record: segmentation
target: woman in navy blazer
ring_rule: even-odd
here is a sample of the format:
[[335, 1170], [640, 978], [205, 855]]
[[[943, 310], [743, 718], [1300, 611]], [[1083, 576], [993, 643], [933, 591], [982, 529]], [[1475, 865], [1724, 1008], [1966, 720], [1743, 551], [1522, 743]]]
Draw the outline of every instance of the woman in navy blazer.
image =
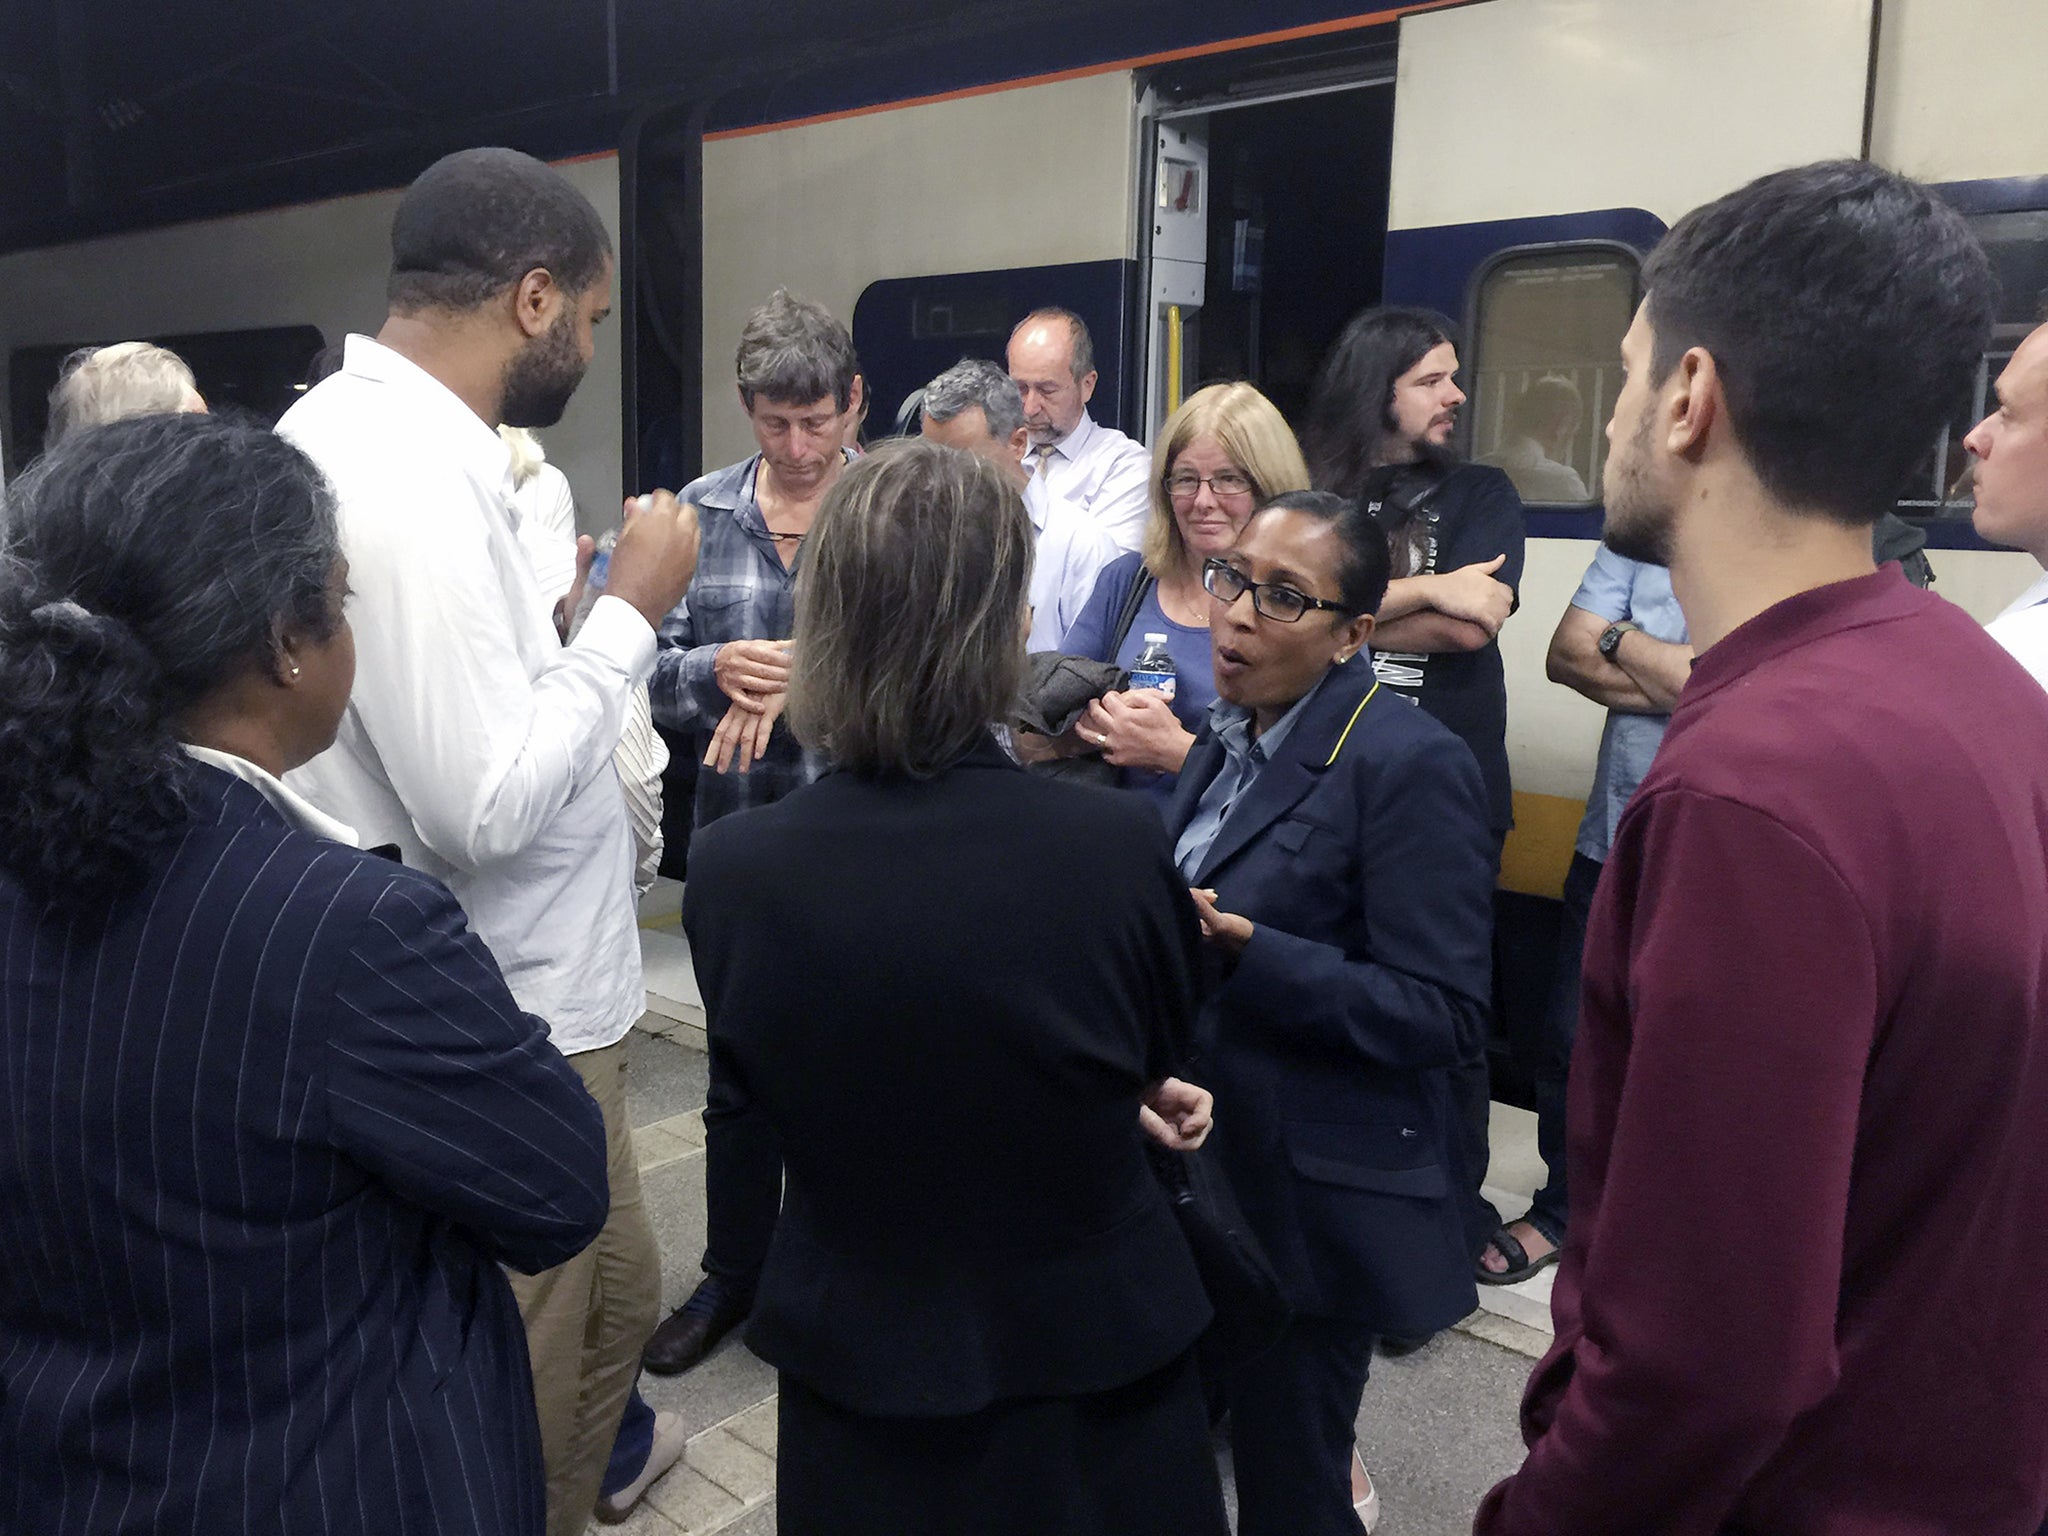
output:
[[1283, 495], [1250, 519], [1231, 552], [1205, 567], [1219, 701], [1185, 765], [1170, 817], [1179, 867], [1196, 894], [1216, 983], [1198, 1026], [1198, 1073], [1220, 1106], [1215, 1149], [1298, 1314], [1278, 1345], [1235, 1373], [1228, 1384], [1242, 1536], [1337, 1536], [1377, 1517], [1377, 1493], [1354, 1465], [1353, 1428], [1375, 1335], [1426, 1335], [1467, 1315], [1477, 1300], [1461, 1226], [1449, 1069], [1470, 1054], [1484, 1026], [1489, 992], [1492, 856], [1481, 777], [1469, 750], [1440, 723], [1376, 683], [1367, 644], [1388, 576], [1386, 535], [1359, 508], [1325, 492]]
[[1192, 1348], [1211, 1312], [1186, 1241], [1148, 1164], [1140, 1124], [1169, 1146], [1194, 1146], [1207, 1128], [1207, 1095], [1172, 1080], [1193, 1010], [1201, 939], [1155, 811], [1132, 797], [1027, 777], [990, 738], [1022, 675], [1031, 530], [1018, 495], [992, 464], [926, 441], [884, 445], [847, 471], [826, 501], [802, 552], [789, 700], [792, 729], [835, 770], [776, 804], [723, 819], [697, 837], [683, 912], [704, 991], [712, 1055], [741, 1107], [763, 1114], [786, 1150], [786, 1191], [746, 1338], [781, 1374], [778, 1527], [787, 1536], [1225, 1536], [1224, 1510]]
[[156, 1532], [539, 1536], [546, 1506], [524, 1336], [500, 1262], [532, 1272], [567, 1260], [597, 1233], [609, 1203], [601, 1116], [537, 1020], [519, 1013], [493, 961], [441, 884], [364, 850], [278, 781], [332, 741], [355, 670], [332, 497], [311, 462], [270, 432], [195, 415], [136, 418], [70, 437], [10, 489], [0, 549], [0, 1274], [0, 1529], [47, 1536]]

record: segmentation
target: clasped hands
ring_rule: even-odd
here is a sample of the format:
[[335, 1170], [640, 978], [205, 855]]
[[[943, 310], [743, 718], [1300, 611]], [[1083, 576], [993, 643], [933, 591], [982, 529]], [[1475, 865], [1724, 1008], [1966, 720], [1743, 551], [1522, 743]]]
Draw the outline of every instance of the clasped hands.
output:
[[767, 750], [773, 729], [785, 706], [791, 669], [790, 641], [747, 640], [722, 643], [714, 660], [714, 680], [731, 703], [711, 738], [702, 762], [722, 775], [734, 769], [745, 775]]
[[1209, 1090], [1173, 1077], [1167, 1077], [1149, 1086], [1140, 1104], [1139, 1121], [1144, 1133], [1169, 1151], [1192, 1152], [1203, 1144], [1213, 1124], [1213, 1096]]

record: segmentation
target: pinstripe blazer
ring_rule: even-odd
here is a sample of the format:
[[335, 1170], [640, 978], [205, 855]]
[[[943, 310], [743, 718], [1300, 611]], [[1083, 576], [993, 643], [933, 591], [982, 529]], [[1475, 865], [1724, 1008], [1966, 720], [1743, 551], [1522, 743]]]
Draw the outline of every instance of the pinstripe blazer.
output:
[[29, 1536], [146, 1532], [524, 1536], [545, 1527], [541, 1460], [523, 1332], [498, 1261], [532, 1272], [569, 1258], [597, 1233], [609, 1203], [602, 1118], [538, 1020], [519, 1013], [493, 961], [441, 884], [386, 860], [294, 830], [254, 787], [207, 766], [192, 822], [141, 890], [113, 904], [103, 924], [67, 920], [0, 877], [0, 1531]]

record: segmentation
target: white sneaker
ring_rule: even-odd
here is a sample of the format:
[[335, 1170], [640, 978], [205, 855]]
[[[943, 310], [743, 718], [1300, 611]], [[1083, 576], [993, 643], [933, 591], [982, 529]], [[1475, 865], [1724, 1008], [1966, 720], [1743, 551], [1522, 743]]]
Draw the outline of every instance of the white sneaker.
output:
[[631, 1483], [614, 1494], [600, 1498], [594, 1510], [595, 1517], [600, 1523], [609, 1525], [623, 1523], [650, 1487], [683, 1457], [688, 1441], [681, 1416], [664, 1410], [656, 1415], [652, 1445], [646, 1462], [639, 1476]]
[[1354, 1451], [1354, 1471], [1353, 1486], [1354, 1492], [1360, 1479], [1364, 1480], [1367, 1493], [1354, 1502], [1354, 1510], [1367, 1536], [1372, 1536], [1381, 1518], [1381, 1506], [1378, 1491], [1358, 1454]]

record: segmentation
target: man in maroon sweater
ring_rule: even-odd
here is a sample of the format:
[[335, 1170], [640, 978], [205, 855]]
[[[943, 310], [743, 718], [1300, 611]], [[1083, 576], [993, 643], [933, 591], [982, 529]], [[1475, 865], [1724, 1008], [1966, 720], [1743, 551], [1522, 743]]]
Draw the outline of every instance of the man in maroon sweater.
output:
[[1986, 261], [1958, 217], [1912, 182], [1848, 161], [1768, 177], [1684, 219], [1645, 267], [1647, 299], [1622, 347], [1628, 377], [1609, 428], [1606, 541], [1624, 555], [1667, 564], [1699, 656], [1654, 765], [1621, 823], [1591, 916], [1568, 1112], [1572, 1234], [1554, 1291], [1555, 1347], [1534, 1372], [1523, 1407], [1529, 1459], [1480, 1509], [1482, 1536], [2032, 1536], [2048, 1507], [2048, 721], [2048, 695], [1960, 610], [1871, 565], [1870, 529], [1965, 389], [1990, 329]]

